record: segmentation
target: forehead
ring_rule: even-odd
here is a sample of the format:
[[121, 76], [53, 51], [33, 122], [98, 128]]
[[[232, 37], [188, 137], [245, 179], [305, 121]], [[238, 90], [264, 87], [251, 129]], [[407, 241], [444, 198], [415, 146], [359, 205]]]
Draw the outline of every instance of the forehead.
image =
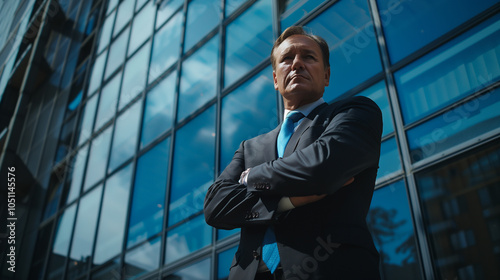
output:
[[322, 52], [318, 44], [312, 39], [304, 35], [292, 35], [286, 39], [281, 43], [277, 49], [277, 54], [280, 54], [290, 52], [311, 52], [319, 54]]

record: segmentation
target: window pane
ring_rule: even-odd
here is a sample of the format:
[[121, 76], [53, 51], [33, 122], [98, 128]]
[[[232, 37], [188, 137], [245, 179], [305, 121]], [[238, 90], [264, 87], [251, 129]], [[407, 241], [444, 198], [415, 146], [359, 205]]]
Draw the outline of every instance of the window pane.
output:
[[279, 1], [283, 7], [279, 7], [284, 10], [279, 12], [281, 12], [280, 18], [281, 22], [281, 29], [284, 30], [292, 25], [308, 14], [313, 10], [320, 4], [326, 0], [310, 0], [306, 1], [296, 0], [289, 0], [287, 1]]
[[[145, 3], [149, 1], [150, 0], [137, 0], [135, 10], [136, 12], [141, 9], [141, 8]], [[154, 4], [154, 1], [153, 2]], [[154, 18], [154, 15], [153, 16]]]
[[[117, 257], [110, 262], [105, 265], [101, 266], [101, 268], [97, 271], [92, 273], [90, 279], [95, 280], [110, 280], [110, 279], [114, 280], [118, 278], [120, 278], [116, 276], [121, 274], [121, 263], [120, 265], [121, 258]], [[80, 280], [84, 280], [85, 278], [83, 279], [77, 279]]]
[[101, 83], [102, 77], [102, 75], [104, 71], [104, 69], [106, 58], [108, 51], [106, 51], [97, 57], [93, 65], [92, 72], [89, 83], [88, 91], [87, 92], [87, 96], [91, 95], [95, 90], [97, 90]]
[[386, 87], [384, 81], [380, 81], [380, 82], [374, 85], [358, 94], [358, 95], [367, 97], [371, 99], [378, 105], [382, 112], [383, 127], [382, 137], [388, 134], [393, 132], [394, 130], [392, 119], [391, 109], [389, 103]]
[[53, 99], [51, 101], [45, 102], [39, 114], [36, 118], [35, 133], [32, 140], [31, 145], [30, 151], [28, 155], [28, 159], [25, 161], [28, 168], [34, 172], [38, 169], [41, 154], [43, 150], [43, 139], [46, 137], [54, 139], [57, 136], [50, 136], [46, 134], [50, 119], [52, 111]]
[[134, 8], [135, 0], [126, 0], [122, 1], [118, 8], [118, 10], [114, 29], [113, 36], [114, 36], [120, 32], [121, 30], [128, 22], [132, 17], [134, 12]]
[[67, 278], [74, 279], [79, 275], [86, 273], [89, 267], [88, 265], [90, 261], [94, 240], [95, 232], [97, 225], [97, 219], [102, 193], [102, 184], [100, 186], [94, 189], [80, 200], [80, 205], [78, 209], [78, 213], [76, 223], [70, 254], [71, 261], [69, 263]]
[[89, 147], [87, 144], [86, 146], [81, 148], [70, 160], [71, 162], [71, 166], [69, 166], [70, 172], [69, 178], [67, 184], [69, 184], [69, 192], [67, 198], [63, 197], [62, 201], [62, 205], [70, 203], [79, 196], [81, 188], [85, 165], [87, 158]]
[[86, 173], [84, 186], [84, 190], [88, 189], [96, 183], [103, 178], [106, 172], [108, 154], [111, 137], [112, 126], [108, 128], [93, 140], [91, 145]]
[[128, 248], [156, 234], [162, 229], [163, 221], [163, 216], [165, 209], [165, 197], [167, 178], [169, 156], [170, 144], [170, 138], [167, 138], [145, 154], [139, 158], [137, 165], [131, 212], [130, 216], [128, 240], [127, 246]]
[[187, 267], [173, 274], [166, 277], [165, 280], [205, 280], [209, 278], [210, 272], [210, 259], [206, 259], [195, 264]]
[[221, 0], [192, 0], [188, 6], [186, 30], [185, 41], [185, 45], [184, 50], [187, 51], [192, 47], [202, 38], [210, 31], [216, 27], [219, 22], [220, 18], [221, 10]]
[[115, 12], [114, 12], [108, 16], [105, 20], [104, 24], [101, 30], [100, 31], [100, 35], [98, 45], [98, 49], [97, 53], [100, 53], [109, 43], [113, 26], [113, 25], [115, 18]]
[[272, 2], [265, 0], [259, 0], [241, 15], [227, 26], [226, 33], [225, 70], [224, 86], [228, 86], [241, 77], [247, 72], [269, 56], [273, 43], [272, 18]]
[[[76, 20], [76, 15], [80, 6], [80, 5], [79, 1], [71, 1], [71, 5], [69, 5], [67, 10], [66, 11], [67, 14], [70, 19], [74, 21]], [[61, 0], [60, 2], [62, 2]]]
[[381, 147], [381, 152], [378, 171], [377, 175], [377, 179], [383, 178], [385, 176], [401, 170], [401, 163], [397, 145], [395, 137], [392, 137], [382, 142]]
[[97, 25], [97, 20], [100, 14], [100, 9], [94, 9], [88, 17], [86, 20], [84, 17], [80, 17], [78, 24], [82, 28], [79, 28], [80, 33], [84, 34], [84, 36], [88, 36], [89, 35], [96, 29]]
[[223, 252], [218, 255], [218, 272], [217, 279], [222, 280], [227, 280], [229, 275], [229, 269], [231, 265], [234, 256], [237, 250], [237, 246]]
[[231, 230], [225, 230], [217, 229], [217, 240], [221, 240], [227, 237], [234, 235], [238, 233], [240, 233], [240, 229], [238, 228]]
[[109, 82], [105, 85], [101, 91], [95, 126], [94, 127], [94, 132], [98, 130], [107, 122], [113, 118], [116, 112], [117, 103], [120, 86], [122, 75], [121, 71]]
[[417, 187], [422, 205], [423, 216], [428, 238], [430, 242], [433, 261], [438, 279], [495, 279], [500, 273], [500, 268], [498, 264], [498, 250], [500, 243], [498, 231], [500, 227], [500, 212], [498, 211], [500, 203], [500, 146], [497, 142], [492, 145], [480, 148], [419, 173], [416, 176]]
[[[28, 151], [29, 151], [32, 138], [34, 132], [37, 119], [35, 116], [38, 114], [42, 102], [37, 100], [36, 102], [31, 102], [28, 110], [29, 110], [26, 114], [26, 120], [23, 125], [23, 129], [21, 138], [18, 146], [17, 151], [20, 157], [25, 160], [28, 156]], [[41, 99], [41, 95], [40, 96]]]
[[159, 237], [138, 247], [132, 250], [126, 254], [125, 259], [125, 263], [124, 267], [126, 278], [127, 279], [135, 278], [139, 276], [152, 271], [158, 268], [160, 260], [161, 238]]
[[[175, 228], [167, 233], [166, 248], [166, 257], [165, 262], [170, 263], [186, 256], [210, 244], [212, 237], [212, 228], [205, 223], [204, 216], [201, 215]], [[198, 279], [206, 279], [208, 274], [201, 278]]]
[[168, 225], [172, 225], [203, 209], [203, 203], [206, 192], [214, 179], [215, 139], [215, 106], [212, 106], [199, 116], [178, 130], [176, 135], [173, 168], [172, 186], [170, 196]]
[[156, 33], [153, 40], [153, 47], [149, 77], [149, 82], [151, 82], [176, 62], [179, 56], [181, 35], [182, 13], [178, 12], [173, 18]]
[[158, 28], [167, 20], [183, 5], [184, 1], [185, 0], [172, 0], [168, 1], [162, 1], [157, 11], [157, 15], [155, 28]]
[[53, 31], [52, 31], [48, 40], [45, 46], [45, 58], [47, 63], [51, 66], [53, 65], [53, 59], [56, 52], [57, 44], [61, 35]]
[[33, 259], [30, 267], [28, 279], [44, 279], [43, 274], [47, 253], [49, 250], [49, 246], [52, 234], [52, 230], [54, 222], [53, 220], [43, 226], [38, 232], [36, 241], [35, 246], [35, 250], [33, 254]]
[[[57, 68], [61, 67], [66, 56], [69, 45], [70, 39], [69, 39], [65, 36], [61, 36], [58, 44], [58, 48], [55, 54], [53, 64], [54, 67]], [[69, 67], [70, 60], [66, 63], [68, 64], [66, 70], [67, 71], [71, 71]], [[58, 78], [55, 80], [59, 80], [59, 76]]]
[[219, 37], [215, 36], [204, 46], [194, 54], [183, 62], [180, 89], [178, 115], [178, 120], [182, 120], [187, 116], [211, 99], [216, 96], [217, 76], [218, 48]]
[[[134, 19], [132, 27], [130, 43], [129, 44], [128, 55], [132, 54], [143, 42], [151, 36], [153, 29], [154, 19], [154, 15], [156, 11], [156, 6], [152, 3], [148, 3], [137, 15]], [[145, 60], [148, 61], [148, 59]]]
[[120, 110], [126, 105], [134, 98], [143, 91], [146, 85], [148, 66], [148, 60], [149, 62], [151, 44], [149, 42], [143, 46], [126, 64], [124, 72], [124, 77], [120, 97], [119, 108]]
[[245, 2], [247, 0], [225, 0], [225, 16], [227, 17], [231, 14]]
[[77, 129], [78, 133], [78, 145], [83, 143], [89, 138], [92, 133], [92, 127], [94, 123], [98, 98], [98, 93], [89, 99], [82, 110], [80, 129]]
[[418, 263], [417, 246], [415, 239], [411, 213], [409, 207], [405, 185], [403, 181], [399, 181], [388, 186], [379, 189], [375, 191], [367, 218], [367, 223], [372, 234], [376, 246], [380, 253], [381, 269], [381, 273], [385, 280], [414, 279], [422, 279], [420, 273], [421, 269]]
[[106, 181], [100, 218], [94, 258], [94, 264], [99, 265], [103, 263], [121, 252], [125, 229], [125, 225], [130, 191], [130, 184], [132, 176], [132, 166], [129, 165], [116, 173]]
[[36, 123], [36, 119], [35, 118], [32, 122], [31, 119], [28, 124], [24, 126], [22, 134], [22, 138], [21, 138], [19, 146], [17, 147], [18, 153], [21, 159], [23, 159], [25, 163], [26, 162], [29, 155], [30, 146]]
[[[68, 114], [65, 114], [66, 110], [65, 106], [69, 100], [65, 97], [70, 97], [66, 93], [54, 101], [54, 103], [47, 132], [44, 137], [52, 139], [59, 139], [57, 147], [53, 147], [44, 149], [41, 163], [41, 169], [39, 170], [39, 174], [46, 174], [51, 169], [51, 165], [55, 165], [61, 161], [69, 152], [73, 152], [75, 146], [73, 136], [75, 133], [75, 128], [78, 118], [75, 113], [68, 118]], [[56, 148], [55, 153], [55, 159], [54, 156], [53, 148]], [[62, 124], [62, 130], [60, 127]]]
[[119, 1], [120, 0], [109, 0], [108, 6], [107, 9], [106, 14], [109, 14], [117, 5]]
[[453, 40], [394, 74], [405, 123], [411, 123], [444, 107], [486, 86], [492, 82], [500, 78], [500, 64], [499, 60], [500, 46], [500, 15], [497, 15]]
[[475, 137], [499, 128], [500, 118], [498, 110], [500, 107], [500, 87], [492, 92], [489, 92], [464, 104], [430, 120], [412, 129], [407, 132], [410, 149], [410, 154], [413, 161], [418, 161], [432, 155], [437, 154], [447, 149], [460, 144]]
[[[65, 123], [62, 128], [59, 137], [59, 142], [57, 148], [55, 162], [53, 163], [58, 163], [68, 155], [68, 153], [72, 151], [73, 145], [71, 145], [73, 135], [75, 131], [75, 123], [77, 118], [74, 115], [70, 120]], [[50, 132], [53, 132], [54, 136], [57, 137], [55, 134], [58, 132], [53, 126], [49, 125]], [[53, 118], [50, 118], [52, 122], [57, 121]], [[59, 101], [63, 99], [58, 99]]]
[[49, 262], [47, 269], [47, 279], [61, 279], [65, 269], [64, 270], [65, 263], [69, 248], [74, 220], [76, 209], [76, 203], [65, 210], [63, 214], [59, 219], [58, 225], [56, 230], [54, 242], [52, 249]]
[[[86, 25], [87, 19], [93, 20], [94, 15], [89, 15], [92, 3], [89, 1], [82, 3], [82, 7], [78, 17], [78, 19], [75, 26], [75, 30], [80, 31], [78, 32], [83, 33], [85, 29]], [[97, 9], [92, 12], [95, 13]]]
[[141, 147], [144, 147], [161, 134], [172, 127], [173, 115], [173, 106], [175, 95], [177, 72], [175, 71], [166, 78], [161, 81], [161, 82], [148, 92], [146, 96], [144, 116], [142, 127]]
[[497, 0], [484, 0], [480, 1], [458, 0], [453, 0], [431, 1], [433, 0], [407, 1], [377, 0], [383, 27], [391, 60], [396, 62], [415, 51], [426, 45], [476, 15], [498, 2]]
[[324, 98], [328, 102], [338, 97], [343, 93], [371, 77], [382, 70], [378, 47], [376, 42], [375, 35], [367, 1], [363, 0], [355, 0], [353, 1], [340, 1], [332, 6], [308, 24], [306, 25], [312, 29], [313, 33], [322, 37], [326, 40], [330, 48], [330, 57], [331, 69], [330, 86], [325, 89]]
[[121, 115], [120, 115], [116, 121], [116, 125], [111, 152], [109, 167], [109, 171], [112, 171], [125, 161], [135, 154], [138, 137], [138, 133], [140, 120], [141, 106], [141, 102], [138, 101], [128, 109]]
[[[70, 91], [69, 100], [67, 104], [67, 109], [65, 114], [65, 118], [67, 118], [71, 113], [75, 111], [80, 104], [81, 104], [83, 96], [82, 83], [80, 82], [81, 80], [74, 82], [73, 86]], [[76, 77], [80, 74], [75, 74]]]
[[[71, 41], [70, 40], [71, 44], [68, 43], [68, 50], [67, 57], [64, 51], [61, 60], [66, 58], [66, 62], [62, 61], [56, 70], [61, 72], [60, 82], [59, 87], [65, 90], [70, 90], [70, 83], [74, 81], [72, 81], [73, 77], [83, 78], [83, 75], [79, 77], [80, 72], [84, 69], [84, 67], [77, 69], [77, 65], [80, 51], [81, 47], [81, 43], [75, 43], [75, 41]], [[74, 85], [73, 89], [80, 86]], [[62, 69], [64, 63], [64, 71]], [[84, 56], [83, 51], [82, 52], [82, 56]], [[89, 62], [87, 60], [85, 63]]]
[[[48, 189], [46, 193], [46, 199], [45, 206], [43, 209], [43, 216], [42, 220], [46, 220], [47, 218], [52, 217], [56, 213], [58, 209], [59, 201], [62, 191], [64, 185], [62, 181], [64, 175], [63, 172], [65, 171], [60, 171], [61, 173], [54, 171], [50, 176], [49, 185]], [[63, 163], [65, 167], [67, 163]], [[64, 170], [66, 167], [60, 168]], [[63, 206], [65, 201], [63, 201]]]
[[221, 116], [221, 155], [220, 166], [222, 171], [229, 164], [239, 146], [240, 142], [270, 131], [276, 127], [278, 123], [277, 114], [277, 94], [274, 88], [274, 83], [272, 77], [272, 68], [269, 66], [244, 84], [228, 95], [223, 98], [221, 107], [222, 111]]
[[109, 52], [105, 74], [105, 80], [124, 62], [128, 40], [130, 28], [125, 29], [113, 42], [110, 47]]

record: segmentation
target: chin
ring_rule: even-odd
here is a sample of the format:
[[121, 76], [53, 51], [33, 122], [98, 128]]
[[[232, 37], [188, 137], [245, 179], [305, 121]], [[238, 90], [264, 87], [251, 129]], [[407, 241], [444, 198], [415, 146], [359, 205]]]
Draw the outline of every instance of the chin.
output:
[[299, 84], [294, 84], [290, 86], [288, 86], [286, 91], [290, 93], [288, 94], [298, 95], [303, 94], [307, 94], [307, 93], [312, 91], [312, 88], [308, 86]]

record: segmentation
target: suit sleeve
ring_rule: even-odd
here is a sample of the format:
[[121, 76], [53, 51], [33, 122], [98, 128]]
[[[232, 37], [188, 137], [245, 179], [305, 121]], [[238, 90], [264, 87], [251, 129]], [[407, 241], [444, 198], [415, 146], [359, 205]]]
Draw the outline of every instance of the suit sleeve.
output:
[[[247, 190], [251, 193], [257, 193], [261, 196], [271, 195], [290, 196], [300, 196], [326, 194], [334, 194], [349, 179], [369, 168], [378, 168], [378, 164], [380, 153], [382, 122], [381, 112], [377, 105], [369, 99], [357, 97], [350, 102], [344, 103], [341, 107], [333, 112], [331, 120], [321, 135], [311, 144], [303, 149], [297, 150], [289, 156], [261, 164], [252, 169], [247, 179]], [[257, 187], [263, 184], [270, 186], [265, 189]]]
[[279, 197], [270, 196], [262, 197], [255, 193], [248, 192], [245, 185], [238, 183], [241, 173], [245, 170], [244, 149], [245, 142], [242, 142], [230, 163], [223, 172], [210, 187], [205, 198], [204, 207], [205, 220], [208, 224], [217, 228], [226, 229], [231, 229], [253, 225], [265, 224], [269, 224], [274, 221], [273, 216], [277, 208]]

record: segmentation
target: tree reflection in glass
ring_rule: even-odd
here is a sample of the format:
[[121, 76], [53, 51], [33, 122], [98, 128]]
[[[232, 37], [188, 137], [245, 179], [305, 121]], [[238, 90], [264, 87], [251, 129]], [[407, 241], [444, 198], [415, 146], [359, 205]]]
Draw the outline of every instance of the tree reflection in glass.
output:
[[373, 237], [375, 245], [380, 254], [381, 264], [381, 275], [383, 279], [421, 279], [420, 268], [417, 259], [416, 245], [414, 235], [414, 231], [405, 186], [403, 181], [399, 181], [377, 190], [374, 194], [370, 210], [367, 216], [367, 223]]

